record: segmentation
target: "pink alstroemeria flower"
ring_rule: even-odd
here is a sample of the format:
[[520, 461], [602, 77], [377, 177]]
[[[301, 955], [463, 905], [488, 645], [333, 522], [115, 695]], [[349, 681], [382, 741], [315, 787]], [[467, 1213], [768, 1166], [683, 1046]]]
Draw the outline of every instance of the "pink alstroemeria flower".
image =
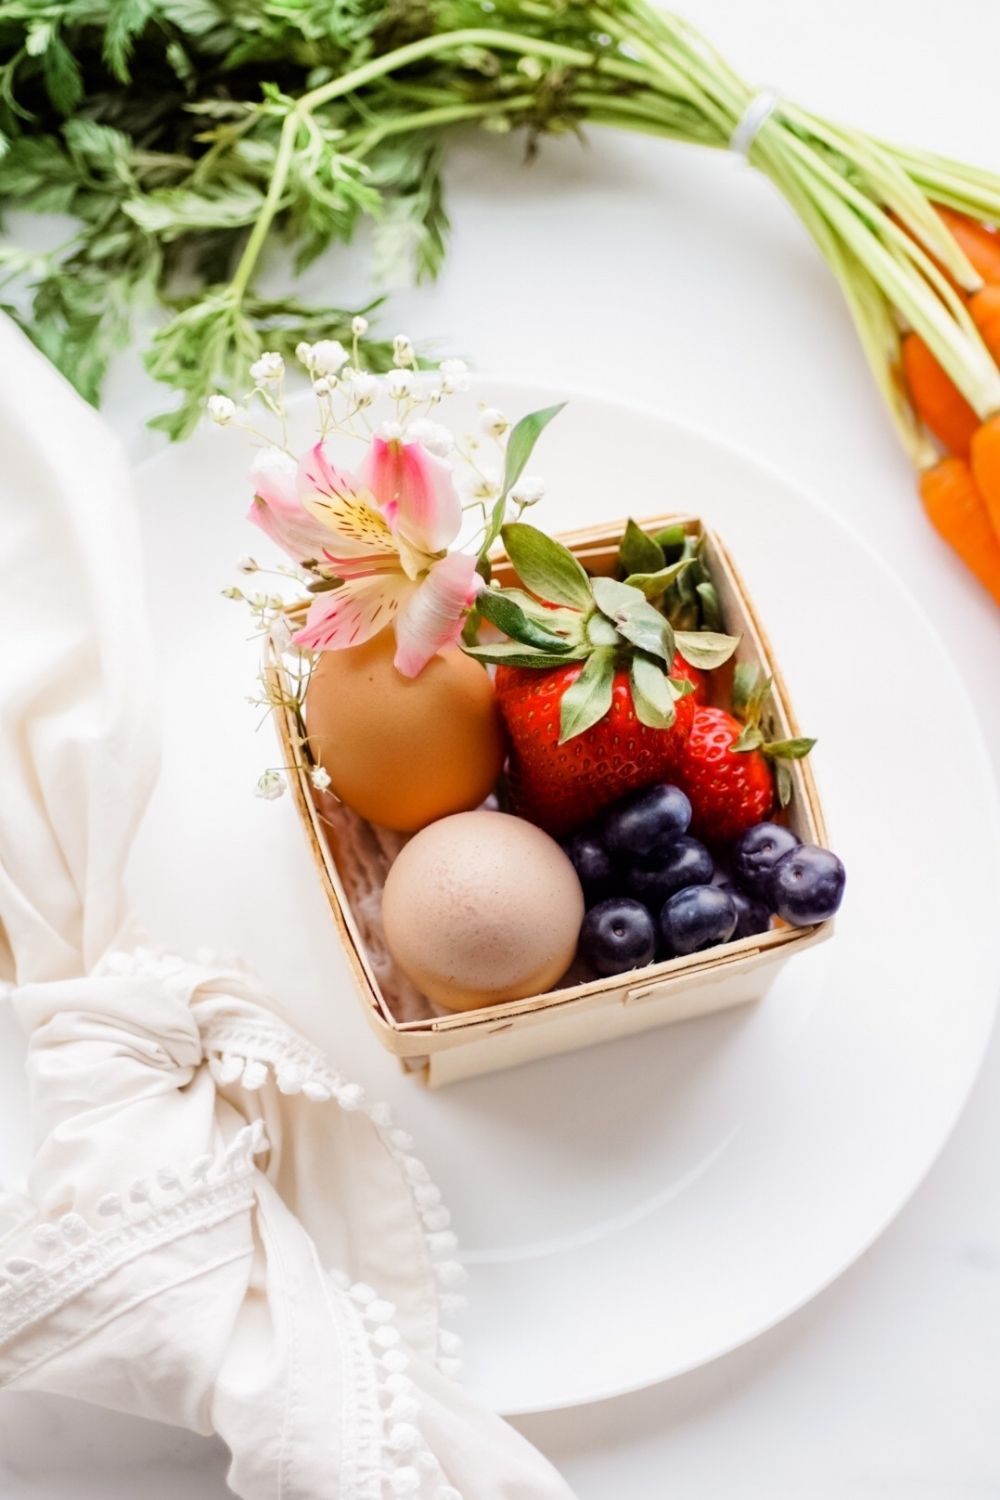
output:
[[301, 560], [308, 556], [319, 558], [341, 583], [317, 596], [295, 643], [309, 650], [327, 650], [363, 644], [392, 621], [396, 632], [395, 666], [406, 677], [415, 677], [439, 650], [458, 641], [463, 616], [476, 594], [475, 557], [460, 552], [444, 553], [460, 529], [462, 512], [450, 469], [415, 443], [374, 438], [360, 470], [355, 475], [335, 468], [319, 442], [300, 464], [292, 490], [286, 470], [280, 486], [270, 481], [264, 494], [258, 481], [257, 512], [250, 515], [283, 547]]

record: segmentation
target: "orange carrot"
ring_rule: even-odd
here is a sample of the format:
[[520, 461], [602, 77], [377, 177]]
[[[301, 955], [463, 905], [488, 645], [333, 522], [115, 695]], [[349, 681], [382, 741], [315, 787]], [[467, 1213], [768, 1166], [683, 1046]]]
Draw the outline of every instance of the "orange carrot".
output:
[[974, 435], [971, 446], [971, 466], [976, 485], [983, 498], [996, 535], [1000, 539], [1000, 415], [995, 415], [983, 423]]
[[938, 213], [974, 268], [987, 283], [1000, 282], [1000, 234], [987, 228], [976, 220], [940, 205], [936, 205]]
[[947, 458], [920, 475], [919, 486], [925, 511], [934, 528], [1000, 605], [1000, 541], [968, 463], [958, 458]]
[[913, 404], [922, 420], [947, 450], [960, 457], [968, 456], [972, 436], [979, 424], [979, 418], [972, 407], [961, 394], [923, 340], [916, 333], [910, 333], [902, 340], [902, 366]]
[[1000, 282], [988, 284], [969, 298], [968, 307], [983, 340], [996, 362], [1000, 365]]

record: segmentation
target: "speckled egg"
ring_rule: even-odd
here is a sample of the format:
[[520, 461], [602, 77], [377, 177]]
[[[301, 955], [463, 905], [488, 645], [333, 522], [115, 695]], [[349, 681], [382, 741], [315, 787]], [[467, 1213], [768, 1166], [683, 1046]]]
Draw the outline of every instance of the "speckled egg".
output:
[[432, 1000], [451, 1010], [465, 1010], [545, 992], [561, 978], [573, 960], [585, 907], [581, 887], [572, 863], [557, 843], [537, 827], [509, 814], [476, 810], [441, 819], [417, 834], [404, 848], [390, 870], [383, 895], [383, 923], [388, 948], [399, 967]]
[[505, 744], [492, 684], [484, 667], [455, 647], [436, 654], [416, 678], [405, 678], [394, 668], [395, 637], [389, 628], [364, 645], [321, 653], [307, 689], [306, 714], [310, 750], [331, 777], [332, 791], [361, 817], [396, 831], [412, 832], [445, 815], [478, 807], [494, 789], [504, 762]]

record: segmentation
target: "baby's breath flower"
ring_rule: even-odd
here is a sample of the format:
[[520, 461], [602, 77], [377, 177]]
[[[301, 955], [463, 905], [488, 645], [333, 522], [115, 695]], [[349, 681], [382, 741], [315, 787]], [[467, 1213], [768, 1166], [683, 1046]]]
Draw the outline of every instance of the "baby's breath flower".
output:
[[307, 369], [311, 369], [312, 365], [313, 351], [313, 346], [306, 341], [300, 341], [297, 345], [295, 351], [296, 357]]
[[285, 779], [279, 771], [271, 769], [264, 772], [257, 780], [255, 791], [255, 795], [265, 800], [276, 800], [284, 794], [285, 788]]
[[360, 407], [368, 406], [374, 402], [380, 393], [381, 383], [377, 376], [363, 371], [353, 371], [350, 382], [350, 388], [356, 404]]
[[228, 425], [234, 420], [237, 410], [235, 402], [227, 396], [220, 394], [214, 394], [207, 400], [207, 414], [212, 421], [219, 425]]
[[398, 421], [392, 420], [385, 420], [379, 426], [377, 435], [384, 442], [390, 442], [399, 441], [403, 436], [403, 430], [402, 426]]
[[245, 597], [242, 590], [236, 586], [229, 586], [221, 591], [223, 597], [232, 600], [241, 600]]
[[328, 790], [331, 784], [331, 779], [329, 774], [323, 766], [314, 766], [310, 773], [310, 778], [312, 786], [317, 790], [323, 792]]
[[415, 357], [412, 341], [406, 334], [398, 334], [393, 338], [394, 362], [396, 366], [403, 367], [412, 365]]
[[448, 359], [441, 362], [439, 370], [445, 394], [454, 394], [468, 389], [468, 366], [462, 359]]
[[450, 430], [441, 423], [437, 423], [425, 418], [418, 418], [408, 424], [407, 433], [409, 438], [418, 442], [431, 454], [438, 457], [446, 457], [455, 447], [455, 439]]
[[275, 652], [283, 653], [291, 648], [293, 637], [293, 632], [286, 616], [282, 611], [270, 626], [270, 639]]
[[545, 484], [543, 479], [536, 475], [522, 475], [516, 482], [511, 490], [511, 498], [517, 505], [528, 506], [536, 504], [545, 496]]
[[480, 426], [482, 431], [488, 435], [499, 439], [509, 430], [510, 423], [507, 417], [498, 409], [494, 407], [487, 407], [480, 413]]
[[250, 367], [250, 374], [256, 385], [275, 383], [281, 380], [285, 371], [284, 361], [280, 353], [269, 351], [263, 353]]
[[500, 496], [501, 487], [499, 475], [489, 470], [485, 470], [481, 473], [473, 473], [465, 482], [462, 487], [470, 499], [478, 501], [487, 501], [496, 499]]
[[315, 379], [313, 383], [313, 388], [316, 395], [321, 396], [326, 396], [332, 393], [335, 389], [337, 385], [336, 377], [322, 376]]
[[237, 565], [238, 571], [245, 574], [250, 574], [258, 571], [258, 564], [250, 555], [244, 555], [239, 558]]
[[411, 396], [414, 391], [415, 384], [412, 372], [405, 369], [395, 369], [387, 373], [385, 379], [386, 387], [391, 398], [395, 400], [401, 400]]
[[353, 336], [357, 338], [361, 338], [367, 333], [369, 326], [368, 320], [363, 315], [357, 315], [353, 317], [351, 326]]
[[317, 375], [337, 375], [348, 361], [348, 352], [338, 340], [321, 340], [312, 346], [310, 370]]

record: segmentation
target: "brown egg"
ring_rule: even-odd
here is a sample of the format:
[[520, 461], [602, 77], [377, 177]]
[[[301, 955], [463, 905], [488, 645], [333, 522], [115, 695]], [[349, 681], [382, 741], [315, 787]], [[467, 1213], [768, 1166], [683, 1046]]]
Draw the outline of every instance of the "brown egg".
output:
[[322, 652], [308, 685], [306, 711], [310, 750], [331, 777], [333, 793], [364, 818], [394, 830], [412, 832], [447, 814], [477, 807], [492, 792], [501, 771], [505, 752], [502, 730], [491, 681], [483, 667], [455, 647], [435, 656], [416, 678], [404, 678], [394, 667], [395, 638], [390, 628], [360, 647]]
[[566, 972], [574, 957], [584, 910], [583, 892], [572, 864], [560, 846], [539, 828], [511, 815], [487, 811], [476, 811], [445, 818], [424, 829], [405, 846], [390, 870], [383, 894], [383, 926], [388, 947], [397, 964], [428, 997], [450, 1010], [465, 1010], [547, 991]]

